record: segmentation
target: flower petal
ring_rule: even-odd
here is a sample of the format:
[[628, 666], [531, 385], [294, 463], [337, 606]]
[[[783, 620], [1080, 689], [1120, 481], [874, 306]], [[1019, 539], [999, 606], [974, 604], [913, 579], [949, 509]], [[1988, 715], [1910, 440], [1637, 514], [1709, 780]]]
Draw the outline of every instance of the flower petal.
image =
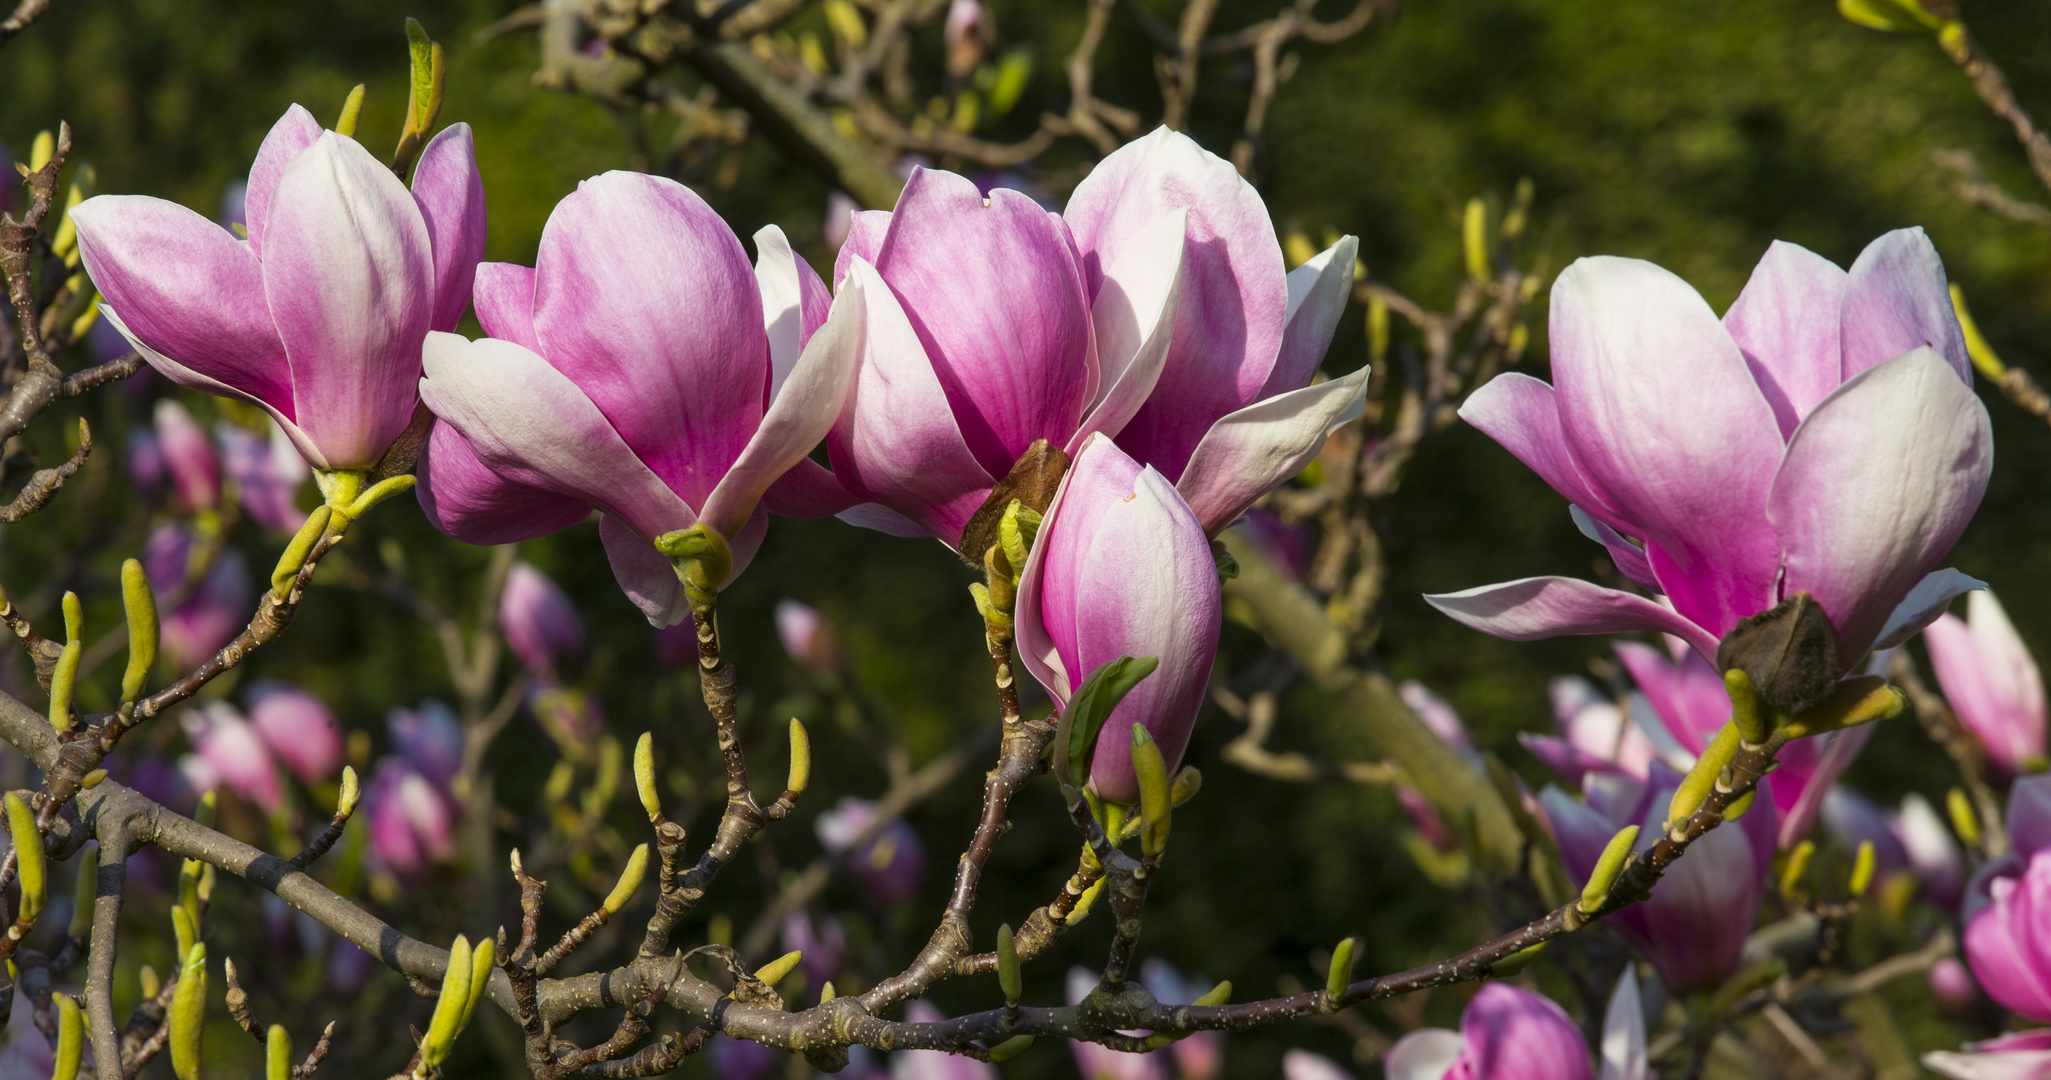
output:
[[936, 374], [895, 295], [865, 260], [855, 259], [841, 288], [856, 287], [866, 309], [863, 353], [852, 397], [827, 439], [834, 474], [852, 493], [900, 512], [952, 546], [970, 517], [977, 511], [996, 483], [969, 452]]
[[1635, 583], [1657, 595], [1662, 589], [1644, 550], [1631, 542], [1609, 526], [1596, 520], [1578, 505], [1570, 504], [1570, 515], [1578, 530], [1585, 536], [1603, 545], [1618, 570]]
[[1942, 568], [1925, 576], [1896, 607], [1889, 617], [1873, 647], [1875, 653], [1899, 646], [1927, 627], [1946, 610], [1953, 599], [1962, 594], [1988, 588], [1986, 583], [1952, 568]]
[[1650, 1075], [1644, 1018], [1636, 973], [1627, 965], [1607, 1006], [1600, 1047], [1601, 1069], [1598, 1080], [1646, 1080]]
[[1110, 267], [1090, 309], [1100, 365], [1098, 397], [1065, 449], [1072, 456], [1091, 432], [1116, 435], [1153, 391], [1158, 382], [1170, 348], [1177, 317], [1186, 233], [1186, 211], [1171, 211], [1136, 235]]
[[320, 451], [286, 413], [244, 392], [185, 366], [150, 348], [129, 331], [111, 307], [102, 302], [99, 307], [103, 319], [129, 342], [153, 368], [175, 383], [218, 396], [249, 402], [270, 414], [293, 448], [311, 466], [325, 468], [329, 466]]
[[659, 628], [676, 624], [689, 615], [688, 601], [669, 559], [654, 548], [651, 541], [610, 513], [600, 518], [599, 533], [616, 581], [631, 603], [642, 612], [652, 626]]
[[746, 447], [707, 499], [701, 518], [723, 535], [730, 535], [751, 516], [767, 488], [813, 449], [837, 421], [848, 401], [863, 344], [865, 308], [860, 284], [844, 290], [823, 327], [804, 348]]
[[763, 315], [769, 348], [771, 376], [769, 394], [772, 401], [798, 361], [803, 341], [804, 290], [797, 264], [802, 261], [792, 250], [786, 236], [778, 226], [770, 224], [754, 233], [757, 256], [755, 272], [762, 299]]
[[1905, 353], [1926, 346], [1937, 351], [1968, 387], [1972, 381], [1971, 366], [1940, 257], [1921, 227], [1890, 231], [1868, 245], [1851, 267], [1842, 311], [1843, 377], [1844, 381]]
[[[1404, 1035], [1385, 1054], [1382, 1064], [1385, 1080], [1442, 1080], [1458, 1059], [1463, 1046], [1459, 1033], [1444, 1028], [1422, 1028]], [[1291, 1074], [1286, 1080], [1326, 1080], [1316, 1076], [1298, 1076]]]
[[1592, 1080], [1588, 1050], [1579, 1029], [1559, 1005], [1543, 995], [1498, 981], [1484, 984], [1463, 1013], [1461, 1025], [1465, 1061], [1474, 1076], [1496, 1080]]
[[269, 208], [275, 188], [289, 164], [322, 136], [324, 129], [309, 111], [294, 103], [274, 124], [265, 137], [250, 170], [244, 197], [244, 219], [250, 251], [258, 256], [262, 254]]
[[2011, 776], [2022, 771], [2030, 758], [2045, 756], [2045, 692], [2039, 670], [1993, 593], [1979, 590], [1969, 598], [1970, 622], [1942, 614], [1923, 631], [1932, 665], [1944, 695], [1962, 723], [1978, 737], [1993, 764]]
[[1699, 756], [1731, 716], [1731, 704], [1721, 675], [1698, 653], [1685, 653], [1672, 662], [1658, 649], [1639, 642], [1620, 642], [1613, 647], [1616, 654], [1667, 730], [1692, 755]]
[[1103, 158], [1077, 187], [1064, 213], [1082, 258], [1089, 296], [1097, 296], [1109, 267], [1139, 231], [1169, 210], [1187, 206], [1190, 215], [1179, 312], [1171, 348], [1156, 392], [1121, 431], [1121, 447], [1169, 476], [1179, 477], [1191, 453], [1214, 421], [1259, 399], [1276, 365], [1288, 308], [1288, 294], [1280, 248], [1266, 206], [1231, 163], [1207, 152], [1189, 137], [1162, 127]]
[[1755, 380], [1772, 407], [1783, 439], [1790, 437], [1801, 419], [1843, 381], [1839, 330], [1847, 283], [1847, 273], [1830, 261], [1797, 245], [1776, 240], [1756, 267], [1742, 293], [1725, 314], [1722, 322], [1742, 351]]
[[901, 538], [922, 539], [932, 536], [928, 530], [906, 516], [879, 503], [865, 502], [833, 515], [840, 520], [854, 526]]
[[1338, 323], [1350, 299], [1357, 260], [1358, 238], [1349, 235], [1287, 274], [1288, 302], [1280, 353], [1260, 396], [1266, 398], [1307, 386], [1327, 353]]
[[697, 515], [638, 458], [581, 389], [536, 354], [513, 343], [490, 338], [472, 342], [457, 335], [433, 332], [426, 338], [421, 396], [439, 419], [457, 428], [485, 467], [510, 480], [578, 498], [632, 526], [646, 540], [696, 523]]
[[[809, 458], [801, 459], [773, 482], [763, 496], [763, 503], [774, 515], [799, 519], [812, 519], [833, 516], [862, 502], [862, 498], [848, 491], [832, 473]], [[927, 535], [922, 528], [915, 535]]]
[[[1778, 850], [1789, 850], [1805, 838], [1811, 830], [1831, 787], [1857, 756], [1876, 729], [1876, 725], [1868, 724], [1813, 738], [1817, 746], [1813, 770], [1800, 781], [1793, 770], [1775, 774], [1770, 780], [1777, 808], [1781, 813], [1777, 844]], [[1795, 793], [1793, 799], [1785, 799], [1785, 791], [1792, 788]]]
[[534, 325], [535, 270], [518, 264], [499, 262], [483, 262], [477, 266], [473, 287], [474, 306], [480, 323], [488, 336], [513, 342], [538, 353], [540, 348]]
[[1451, 593], [1424, 596], [1429, 603], [1462, 624], [1512, 641], [1528, 641], [1564, 635], [1622, 633], [1645, 630], [1667, 633], [1680, 637], [1706, 657], [1715, 655], [1717, 638], [1669, 609], [1644, 598], [1575, 579], [1560, 577], [1535, 577]]
[[2018, 1050], [2014, 1051], [1969, 1052], [1936, 1051], [1926, 1052], [1919, 1060], [1930, 1070], [1953, 1080], [2051, 1080], [2051, 1050]]
[[167, 201], [137, 196], [98, 196], [72, 209], [83, 263], [132, 344], [172, 360], [178, 368], [207, 381], [206, 385], [185, 380], [178, 371], [163, 370], [172, 380], [214, 393], [213, 385], [229, 387], [233, 395], [266, 405], [291, 420], [293, 404], [290, 370], [265, 300], [261, 264], [246, 246], [193, 211]]
[[[1551, 314], [1554, 385], [1561, 431], [1583, 473], [1641, 533], [1612, 520], [1612, 527], [1645, 540], [1650, 560], [1677, 612], [1719, 636], [1739, 620], [1772, 606], [1778, 550], [1764, 509], [1782, 444], [1777, 425], [1736, 344], [1694, 289], [1668, 271], [1640, 260], [1600, 257], [1577, 260], [1553, 287]], [[1602, 504], [1580, 503], [1602, 520]]]
[[270, 313], [290, 361], [295, 419], [335, 468], [362, 468], [375, 464], [411, 422], [420, 372], [419, 349], [433, 313], [433, 258], [428, 232], [413, 198], [388, 169], [353, 139], [330, 132], [286, 167], [268, 209], [262, 275]]
[[487, 546], [535, 538], [578, 524], [590, 515], [590, 508], [583, 500], [506, 478], [485, 465], [452, 423], [436, 422], [417, 464], [418, 483], [415, 492], [426, 518], [444, 533], [466, 543]]
[[1577, 462], [1562, 433], [1555, 390], [1550, 384], [1518, 372], [1507, 372], [1492, 379], [1472, 393], [1457, 411], [1461, 419], [1496, 441], [1571, 503], [1618, 532], [1641, 533], [1642, 529], [1628, 520], [1608, 494], [1592, 484]]
[[879, 258], [892, 216], [891, 211], [858, 211], [852, 214], [847, 237], [837, 252], [832, 284], [836, 290], [846, 281], [852, 260], [859, 258], [874, 266]]
[[431, 322], [433, 330], [454, 331], [470, 301], [474, 277], [485, 248], [487, 215], [484, 193], [475, 158], [473, 135], [467, 123], [456, 123], [442, 130], [424, 147], [414, 172], [411, 191], [428, 228], [434, 259], [434, 310]]
[[952, 173], [919, 168], [907, 182], [874, 266], [901, 302], [943, 388], [962, 435], [978, 463], [993, 476], [1003, 476], [1036, 438], [1065, 446], [1075, 432], [1094, 391], [1093, 336], [1080, 268], [1059, 220], [1017, 190], [993, 189], [987, 201], [972, 181]]
[[1259, 498], [1300, 471], [1316, 457], [1333, 431], [1362, 414], [1369, 371], [1364, 367], [1346, 376], [1254, 403], [1217, 421], [1194, 450], [1177, 487], [1211, 536], [1228, 527]]
[[745, 252], [725, 222], [688, 187], [666, 178], [614, 171], [585, 181], [554, 209], [544, 230], [536, 266], [535, 326], [541, 354], [580, 387], [639, 457], [688, 504], [698, 509], [756, 431], [765, 407], [770, 364], [759, 288]]
[[1837, 629], [1840, 668], [1850, 668], [1872, 647], [1894, 609], [1953, 546], [1980, 503], [1991, 470], [1993, 450], [1988, 414], [1979, 399], [1934, 350], [1919, 349], [1852, 377], [1809, 415], [1795, 434], [1771, 490], [1770, 516], [1785, 551], [1784, 596], [1809, 591]]

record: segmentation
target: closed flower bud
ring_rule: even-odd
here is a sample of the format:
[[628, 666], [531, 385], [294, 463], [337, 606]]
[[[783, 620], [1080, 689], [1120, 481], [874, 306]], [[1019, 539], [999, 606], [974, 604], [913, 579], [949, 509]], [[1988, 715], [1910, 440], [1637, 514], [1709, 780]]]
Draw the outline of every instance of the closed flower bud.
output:
[[344, 751], [341, 729], [334, 715], [319, 698], [293, 685], [268, 681], [254, 685], [249, 693], [250, 719], [262, 743], [308, 786], [330, 780], [343, 763]]
[[549, 577], [527, 562], [516, 562], [508, 571], [500, 601], [499, 624], [511, 651], [531, 673], [553, 680], [580, 660], [584, 647], [584, 632], [570, 597]]
[[775, 623], [784, 649], [791, 658], [810, 671], [822, 675], [834, 673], [840, 667], [841, 653], [838, 638], [832, 626], [818, 610], [797, 601], [787, 599], [778, 601], [775, 608]]
[[2046, 693], [2037, 664], [1991, 591], [1981, 590], [1968, 596], [1966, 620], [1945, 613], [1923, 631], [1935, 674], [1955, 715], [1978, 739], [1990, 763], [2003, 773], [2015, 776], [2046, 757]]

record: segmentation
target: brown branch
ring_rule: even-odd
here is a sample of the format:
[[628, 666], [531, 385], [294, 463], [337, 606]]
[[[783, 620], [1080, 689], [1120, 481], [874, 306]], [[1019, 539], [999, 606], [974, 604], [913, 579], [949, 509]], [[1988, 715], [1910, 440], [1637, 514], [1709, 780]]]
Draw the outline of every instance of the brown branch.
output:
[[1985, 776], [1984, 753], [1977, 739], [1959, 720], [1945, 701], [1924, 683], [1916, 666], [1906, 651], [1897, 651], [1889, 667], [1888, 678], [1908, 696], [1910, 707], [1927, 736], [1953, 760], [1980, 819], [1981, 855], [1987, 858], [1999, 857], [2010, 849], [1999, 802]]
[[1962, 148], [1948, 149], [1939, 148], [1931, 153], [1934, 164], [1955, 174], [1950, 189], [1954, 195], [1969, 204], [1996, 214], [2010, 221], [2035, 225], [2051, 225], [2051, 208], [2015, 197], [1988, 177], [1971, 151]]
[[0, 524], [14, 524], [42, 509], [66, 482], [79, 471], [92, 449], [90, 430], [86, 420], [79, 418], [80, 446], [66, 462], [56, 467], [38, 470], [13, 501], [0, 509]]
[[1995, 115], [2009, 123], [2040, 183], [2051, 190], [2051, 137], [2047, 137], [2017, 100], [2004, 73], [1983, 51], [1961, 23], [1952, 22], [1939, 35], [1939, 40], [1946, 53], [1968, 78], [1981, 100]]
[[0, 22], [0, 46], [4, 46], [15, 36], [26, 29], [45, 13], [53, 0], [22, 0], [12, 14], [4, 22]]

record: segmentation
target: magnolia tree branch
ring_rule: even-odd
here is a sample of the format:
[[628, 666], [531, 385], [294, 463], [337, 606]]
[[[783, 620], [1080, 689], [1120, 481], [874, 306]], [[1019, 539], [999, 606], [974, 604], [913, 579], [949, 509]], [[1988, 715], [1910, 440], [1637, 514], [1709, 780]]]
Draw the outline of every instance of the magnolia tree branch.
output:
[[14, 37], [26, 29], [44, 14], [51, 5], [52, 0], [22, 0], [6, 20], [0, 22], [0, 46], [4, 46]]

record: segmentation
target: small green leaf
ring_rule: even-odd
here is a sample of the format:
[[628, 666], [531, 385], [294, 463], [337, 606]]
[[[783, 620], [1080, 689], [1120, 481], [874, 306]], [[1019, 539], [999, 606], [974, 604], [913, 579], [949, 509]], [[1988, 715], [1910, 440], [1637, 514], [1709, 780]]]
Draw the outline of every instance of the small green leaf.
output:
[[1093, 671], [1071, 699], [1062, 721], [1067, 741], [1058, 748], [1056, 763], [1063, 782], [1080, 788], [1087, 779], [1086, 765], [1104, 724], [1125, 696], [1158, 667], [1158, 657], [1120, 656]]

